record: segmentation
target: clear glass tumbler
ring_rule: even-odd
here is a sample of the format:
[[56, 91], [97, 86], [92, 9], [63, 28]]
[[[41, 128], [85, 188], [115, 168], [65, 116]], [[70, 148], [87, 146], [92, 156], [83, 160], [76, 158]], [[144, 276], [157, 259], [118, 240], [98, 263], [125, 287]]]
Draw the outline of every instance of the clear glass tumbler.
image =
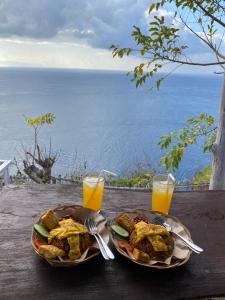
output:
[[97, 212], [101, 210], [103, 197], [104, 191], [104, 178], [102, 177], [92, 176], [88, 176], [83, 179], [83, 206]]
[[162, 212], [166, 214], [168, 214], [171, 204], [171, 202], [175, 185], [175, 180], [173, 176], [169, 174], [170, 175], [155, 175], [153, 178], [152, 199], [152, 210]]

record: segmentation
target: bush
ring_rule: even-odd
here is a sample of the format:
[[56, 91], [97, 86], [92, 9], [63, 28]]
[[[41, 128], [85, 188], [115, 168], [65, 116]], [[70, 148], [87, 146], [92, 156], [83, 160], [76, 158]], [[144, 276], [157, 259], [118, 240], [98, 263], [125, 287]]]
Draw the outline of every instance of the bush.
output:
[[210, 183], [211, 171], [212, 171], [211, 166], [208, 166], [204, 168], [195, 174], [194, 178], [192, 180], [192, 184], [199, 185], [204, 184], [208, 184]]

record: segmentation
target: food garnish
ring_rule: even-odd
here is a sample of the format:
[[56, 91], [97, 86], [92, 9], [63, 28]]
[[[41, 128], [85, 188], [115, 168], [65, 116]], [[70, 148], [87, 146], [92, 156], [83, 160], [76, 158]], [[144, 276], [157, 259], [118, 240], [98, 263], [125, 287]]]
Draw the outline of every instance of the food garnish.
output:
[[40, 224], [35, 224], [33, 227], [35, 231], [41, 235], [43, 237], [48, 239], [49, 233], [45, 228], [45, 227]]
[[119, 240], [118, 239], [117, 243], [120, 248], [124, 250], [127, 250], [128, 252], [132, 252], [134, 248], [131, 244], [125, 241]]
[[112, 230], [120, 236], [125, 238], [129, 237], [129, 232], [122, 227], [118, 225], [115, 224], [111, 226]]

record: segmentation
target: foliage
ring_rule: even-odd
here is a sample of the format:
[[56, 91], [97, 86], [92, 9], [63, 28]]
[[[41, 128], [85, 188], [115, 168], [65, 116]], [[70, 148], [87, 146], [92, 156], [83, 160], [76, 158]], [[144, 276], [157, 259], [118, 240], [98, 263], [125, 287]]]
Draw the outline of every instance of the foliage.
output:
[[[147, 32], [134, 25], [132, 35], [137, 47], [133, 48], [129, 47], [121, 48], [115, 44], [111, 46], [113, 57], [123, 58], [125, 56], [134, 55], [141, 58], [143, 61], [127, 74], [132, 75], [131, 80], [135, 82], [137, 87], [145, 84], [147, 80], [166, 68], [169, 64], [173, 64], [174, 68], [164, 75], [157, 79], [151, 88], [155, 87], [159, 88], [162, 82], [167, 76], [178, 68], [185, 65], [198, 66], [219, 66], [224, 74], [225, 66], [225, 59], [223, 42], [225, 25], [224, 21], [225, 13], [225, 2], [214, 0], [160, 0], [152, 3], [148, 10], [150, 20]], [[197, 143], [197, 138], [201, 136], [207, 137], [203, 147], [204, 152], [210, 151], [215, 140], [216, 136], [216, 128], [212, 128], [214, 122], [214, 118], [205, 114], [201, 114], [198, 118], [190, 118], [187, 122], [187, 126], [180, 130], [172, 132], [165, 136], [161, 137], [159, 144], [162, 149], [170, 148], [167, 154], [159, 161], [169, 170], [174, 170], [178, 168], [187, 146]], [[190, 57], [188, 57], [188, 45], [181, 43], [180, 33], [185, 30], [197, 37], [215, 56], [215, 60], [206, 62], [201, 60], [195, 61]], [[170, 11], [174, 8], [173, 17], [170, 13], [165, 17], [161, 12], [167, 8], [168, 3]]]
[[55, 120], [55, 115], [52, 113], [47, 113], [42, 115], [41, 115], [32, 119], [33, 118], [28, 117], [24, 114], [22, 114], [22, 115], [26, 121], [29, 126], [36, 127], [41, 126], [45, 124], [49, 124], [48, 125], [52, 124]]
[[161, 149], [165, 149], [170, 148], [170, 150], [162, 157], [160, 161], [161, 165], [165, 166], [167, 171], [176, 170], [179, 166], [181, 159], [185, 153], [185, 149], [190, 145], [196, 144], [199, 137], [202, 136], [206, 137], [206, 140], [203, 146], [203, 152], [210, 151], [215, 138], [216, 128], [217, 127], [213, 127], [214, 123], [214, 117], [206, 114], [200, 114], [197, 118], [192, 117], [187, 120], [187, 125], [181, 129], [176, 131], [171, 132], [166, 135], [161, 136], [159, 144]]
[[204, 184], [208, 184], [210, 183], [210, 179], [212, 170], [211, 166], [208, 166], [204, 168], [203, 169], [196, 173], [192, 181], [192, 184], [199, 185]]
[[23, 160], [24, 172], [33, 180], [38, 183], [50, 183], [51, 177], [51, 171], [54, 164], [58, 156], [58, 153], [52, 153], [51, 144], [50, 141], [50, 146], [48, 152], [45, 147], [43, 150], [38, 143], [38, 134], [41, 127], [45, 124], [49, 125], [53, 123], [55, 119], [55, 115], [52, 113], [47, 113], [42, 115], [41, 115], [32, 119], [23, 114], [23, 116], [28, 126], [32, 127], [34, 131], [34, 141], [33, 152], [25, 150], [25, 159]]
[[34, 131], [34, 157], [36, 152], [38, 143], [38, 132], [41, 127], [45, 124], [50, 125], [55, 121], [55, 115], [52, 113], [47, 113], [36, 117], [32, 119], [33, 118], [28, 117], [24, 114], [22, 114], [27, 124], [27, 125], [32, 127]]
[[[175, 63], [175, 69], [183, 65], [203, 66], [220, 65], [222, 68], [225, 63], [225, 57], [220, 50], [223, 38], [223, 34], [220, 39], [220, 30], [225, 28], [225, 24], [222, 20], [225, 15], [225, 7], [223, 2], [214, 0], [201, 1], [197, 0], [162, 0], [152, 3], [149, 8], [148, 13], [151, 18], [147, 32], [143, 32], [139, 27], [135, 26], [132, 35], [137, 47], [135, 48], [128, 47], [122, 48], [116, 45], [111, 46], [113, 57], [117, 57], [121, 58], [133, 54], [142, 58], [144, 60], [130, 72], [133, 76], [132, 80], [136, 82], [136, 87], [145, 83], [148, 78], [152, 77], [170, 63]], [[181, 43], [180, 32], [186, 28], [198, 38], [216, 55], [216, 60], [212, 62], [204, 62], [194, 61], [187, 56], [186, 50], [189, 46]], [[168, 3], [175, 6], [172, 21], [167, 21], [167, 18], [160, 14], [160, 9], [165, 8]], [[158, 89], [161, 83], [168, 74], [155, 81], [155, 85]], [[180, 24], [177, 26], [175, 21]]]
[[152, 182], [154, 174], [153, 172], [151, 173], [145, 173], [134, 176], [128, 177], [124, 177], [117, 179], [108, 179], [105, 184], [107, 185], [121, 187], [138, 187], [149, 188], [152, 186]]

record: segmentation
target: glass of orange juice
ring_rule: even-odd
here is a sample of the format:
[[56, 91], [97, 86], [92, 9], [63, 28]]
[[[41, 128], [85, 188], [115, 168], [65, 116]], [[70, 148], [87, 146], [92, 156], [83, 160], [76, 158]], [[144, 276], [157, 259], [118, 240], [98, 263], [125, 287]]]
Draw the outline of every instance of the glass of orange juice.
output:
[[83, 206], [97, 212], [101, 210], [103, 197], [104, 191], [104, 178], [100, 176], [88, 176], [83, 179]]
[[152, 199], [152, 210], [162, 212], [166, 214], [168, 214], [170, 207], [174, 189], [175, 185], [175, 180], [171, 173], [168, 175], [155, 175], [153, 178]]

